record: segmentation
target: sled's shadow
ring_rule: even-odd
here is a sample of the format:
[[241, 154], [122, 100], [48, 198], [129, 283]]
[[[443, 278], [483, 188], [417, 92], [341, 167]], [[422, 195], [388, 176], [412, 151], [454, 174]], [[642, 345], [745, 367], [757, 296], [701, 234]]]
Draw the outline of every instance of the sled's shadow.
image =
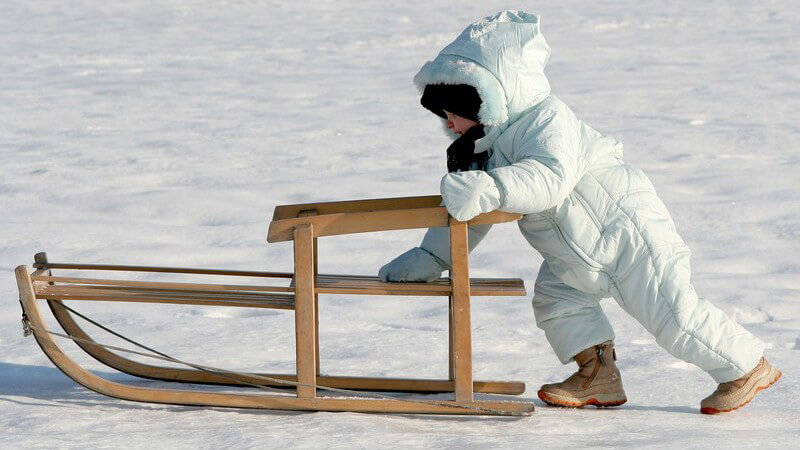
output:
[[[59, 406], [59, 402], [83, 403], [92, 396], [88, 392], [56, 369], [51, 367], [26, 365], [0, 362], [0, 378], [4, 382], [0, 384], [0, 401], [25, 405]], [[21, 400], [20, 397], [31, 400]]]
[[619, 409], [638, 411], [655, 411], [673, 413], [678, 413], [696, 415], [700, 415], [699, 409], [686, 406], [656, 406], [646, 405], [626, 404], [619, 407]]
[[[300, 411], [266, 410], [198, 407], [175, 405], [164, 405], [120, 400], [102, 395], [81, 386], [54, 367], [28, 365], [0, 362], [0, 403], [10, 403], [26, 406], [58, 407], [60, 408], [77, 406], [96, 408], [101, 407], [105, 410], [112, 408], [127, 410], [159, 410], [168, 409], [175, 412], [188, 412], [200, 409], [213, 409], [221, 411], [249, 414], [290, 415], [308, 414]], [[108, 380], [128, 384], [162, 384], [166, 386], [167, 384], [138, 379], [121, 373], [91, 370], [92, 372]]]
[[582, 408], [567, 408], [549, 405], [536, 399], [535, 406], [537, 411], [559, 411], [575, 413], [598, 414], [614, 414], [623, 413], [627, 411], [660, 412], [699, 415], [699, 409], [685, 406], [660, 406], [633, 404], [629, 403], [615, 407], [610, 407], [600, 408], [592, 406], [586, 406]]

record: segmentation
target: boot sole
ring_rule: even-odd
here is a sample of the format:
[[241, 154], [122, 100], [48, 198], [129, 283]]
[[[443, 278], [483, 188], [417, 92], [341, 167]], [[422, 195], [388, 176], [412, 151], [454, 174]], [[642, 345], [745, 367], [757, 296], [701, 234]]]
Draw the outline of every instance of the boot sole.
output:
[[610, 407], [622, 405], [628, 401], [624, 394], [604, 394], [579, 398], [575, 397], [565, 397], [539, 390], [537, 394], [540, 399], [547, 404], [552, 406], [574, 408], [580, 408], [587, 405], [592, 405], [598, 407]]
[[718, 409], [711, 407], [705, 407], [701, 408], [701, 413], [706, 414], [715, 414], [734, 411], [748, 404], [755, 396], [759, 392], [773, 385], [781, 378], [782, 374], [779, 370], [773, 368], [773, 370], [769, 374], [773, 376], [764, 377], [772, 380], [765, 384], [756, 385], [754, 390], [748, 395], [742, 403], [729, 409]]

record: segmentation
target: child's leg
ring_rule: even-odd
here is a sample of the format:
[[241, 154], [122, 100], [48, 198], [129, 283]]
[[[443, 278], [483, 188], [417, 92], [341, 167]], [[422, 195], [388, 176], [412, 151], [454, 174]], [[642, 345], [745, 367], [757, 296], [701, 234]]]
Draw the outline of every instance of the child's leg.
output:
[[535, 292], [532, 303], [537, 324], [544, 332], [551, 346], [562, 363], [567, 364], [580, 352], [591, 347], [614, 339], [614, 332], [599, 303], [600, 297], [580, 291], [566, 285], [550, 271], [548, 264], [544, 262], [541, 267], [535, 285]]
[[754, 368], [763, 354], [764, 344], [708, 301], [698, 297], [690, 281], [690, 252], [674, 229], [665, 207], [654, 207], [647, 211], [637, 210], [634, 216], [637, 223], [630, 242], [621, 244], [625, 249], [621, 252], [624, 256], [615, 271], [616, 299], [621, 306], [655, 336], [657, 342], [673, 356], [696, 365], [708, 373], [719, 383], [735, 380]]

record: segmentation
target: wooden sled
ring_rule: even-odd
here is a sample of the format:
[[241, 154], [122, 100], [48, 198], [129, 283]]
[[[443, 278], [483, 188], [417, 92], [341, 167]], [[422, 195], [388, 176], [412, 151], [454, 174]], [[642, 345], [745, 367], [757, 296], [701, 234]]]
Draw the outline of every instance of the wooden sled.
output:
[[[488, 400], [475, 400], [473, 393], [517, 395], [525, 391], [525, 383], [509, 381], [473, 381], [472, 374], [470, 296], [525, 296], [524, 283], [518, 279], [470, 279], [468, 269], [467, 225], [518, 221], [519, 215], [496, 211], [478, 216], [469, 222], [459, 222], [449, 217], [438, 196], [427, 196], [278, 206], [269, 227], [268, 242], [294, 241], [294, 273], [177, 268], [50, 263], [43, 252], [35, 256], [33, 273], [24, 264], [16, 269], [24, 321], [32, 331], [39, 345], [54, 364], [76, 382], [99, 393], [126, 400], [184, 405], [297, 410], [407, 413], [517, 415], [531, 413], [535, 407], [529, 402]], [[201, 367], [183, 369], [145, 364], [125, 357], [96, 342], [80, 326], [63, 302], [67, 300], [152, 303], [284, 309], [295, 311], [296, 374], [244, 374], [206, 370]], [[317, 305], [319, 294], [434, 296], [449, 296], [449, 380], [329, 376], [320, 373]], [[385, 283], [372, 276], [327, 275], [317, 273], [317, 238], [325, 236], [428, 227], [450, 227], [452, 268], [449, 276], [430, 283]], [[106, 366], [137, 377], [173, 382], [235, 386], [293, 386], [294, 394], [261, 394], [149, 388], [106, 380], [83, 368], [65, 354], [54, 340], [39, 310], [37, 300], [46, 300], [56, 320], [70, 337], [87, 353]], [[54, 275], [56, 268], [77, 271], [121, 271], [224, 276], [233, 283], [156, 282]], [[322, 388], [360, 391], [435, 392], [453, 392], [452, 400], [429, 400], [413, 398], [359, 398], [317, 395]], [[241, 276], [290, 281], [288, 286], [237, 284]]]

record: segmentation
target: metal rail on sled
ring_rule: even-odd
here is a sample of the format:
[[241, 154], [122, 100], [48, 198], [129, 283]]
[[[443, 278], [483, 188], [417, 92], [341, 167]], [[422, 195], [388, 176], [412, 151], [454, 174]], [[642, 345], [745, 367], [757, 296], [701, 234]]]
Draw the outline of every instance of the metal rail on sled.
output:
[[[76, 382], [101, 394], [132, 401], [185, 405], [292, 410], [402, 413], [524, 415], [535, 409], [531, 401], [517, 401], [476, 399], [474, 393], [518, 395], [525, 391], [525, 383], [512, 381], [474, 381], [472, 373], [472, 345], [470, 321], [470, 297], [475, 296], [525, 296], [525, 287], [521, 279], [469, 279], [467, 225], [516, 221], [520, 215], [496, 211], [478, 216], [468, 222], [459, 222], [449, 216], [439, 196], [425, 196], [276, 206], [268, 233], [267, 242], [293, 241], [294, 273], [284, 273], [226, 270], [50, 263], [44, 253], [36, 254], [33, 272], [25, 265], [15, 268], [24, 322], [52, 363]], [[196, 366], [185, 369], [146, 364], [127, 358], [94, 340], [79, 325], [65, 301], [72, 303], [91, 301], [200, 305], [293, 310], [295, 318], [296, 374], [248, 374], [211, 370]], [[319, 361], [318, 294], [441, 296], [449, 298], [449, 379], [342, 377], [321, 374]], [[450, 276], [428, 283], [383, 283], [377, 277], [318, 274], [318, 237], [358, 233], [449, 226], [452, 264]], [[48, 330], [39, 308], [39, 300], [46, 300], [56, 320], [75, 343], [98, 361], [114, 369], [137, 377], [173, 382], [238, 386], [291, 386], [289, 393], [236, 393], [202, 390], [151, 388], [107, 380], [85, 369], [68, 356], [52, 338], [59, 333]], [[223, 276], [232, 280], [242, 277], [291, 280], [289, 286], [271, 286], [258, 284], [161, 282], [59, 276], [52, 271], [61, 269], [76, 271], [114, 271]], [[452, 393], [452, 399], [428, 400], [424, 397], [398, 398], [385, 395], [369, 398], [338, 394], [319, 396], [321, 389], [362, 391]]]

